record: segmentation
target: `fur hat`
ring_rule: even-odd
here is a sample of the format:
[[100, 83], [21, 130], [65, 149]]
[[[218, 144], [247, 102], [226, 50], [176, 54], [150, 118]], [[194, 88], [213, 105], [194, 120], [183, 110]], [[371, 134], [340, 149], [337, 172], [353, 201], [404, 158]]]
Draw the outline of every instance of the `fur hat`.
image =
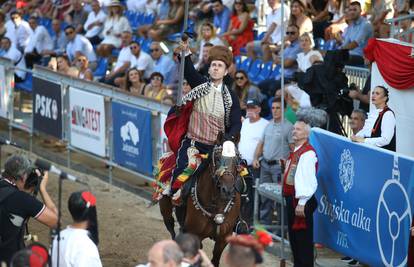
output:
[[219, 60], [224, 62], [226, 64], [227, 68], [230, 67], [233, 61], [233, 56], [231, 52], [227, 47], [223, 46], [213, 46], [209, 51], [208, 62], [210, 63], [215, 60]]

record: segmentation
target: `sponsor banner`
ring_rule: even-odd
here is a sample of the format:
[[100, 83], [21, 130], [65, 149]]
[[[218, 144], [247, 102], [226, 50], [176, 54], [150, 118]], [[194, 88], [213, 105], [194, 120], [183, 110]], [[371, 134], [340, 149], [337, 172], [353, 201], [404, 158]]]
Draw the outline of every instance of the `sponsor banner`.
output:
[[10, 93], [7, 87], [6, 82], [6, 70], [4, 66], [2, 65], [0, 65], [0, 117], [7, 118], [8, 120], [8, 109], [9, 95]]
[[151, 111], [146, 111], [117, 102], [112, 102], [113, 139], [114, 149], [114, 161], [119, 164], [133, 170], [150, 175], [152, 174], [152, 160], [151, 115]]
[[164, 125], [167, 118], [167, 115], [165, 114], [160, 114], [160, 137], [161, 151], [161, 155], [163, 155], [168, 152], [171, 151], [168, 144], [168, 139], [165, 133], [164, 129]]
[[70, 141], [71, 145], [102, 157], [106, 157], [106, 138], [105, 115], [104, 97], [103, 96], [83, 91], [70, 87], [69, 92], [69, 99], [71, 116], [70, 125], [70, 132], [71, 136]]
[[351, 142], [346, 138], [318, 129], [313, 129], [310, 140], [317, 152], [319, 164], [318, 177], [318, 189], [316, 195], [318, 203], [318, 207], [315, 213], [314, 238], [316, 243], [321, 243], [343, 254], [359, 260], [371, 266], [405, 266], [407, 261], [408, 242], [410, 233], [409, 229], [412, 221], [414, 178], [414, 159], [381, 149]]
[[45, 80], [33, 76], [33, 88], [32, 92], [33, 96], [33, 128], [38, 131], [42, 132], [60, 139], [62, 138], [62, 109], [61, 86], [58, 84]]

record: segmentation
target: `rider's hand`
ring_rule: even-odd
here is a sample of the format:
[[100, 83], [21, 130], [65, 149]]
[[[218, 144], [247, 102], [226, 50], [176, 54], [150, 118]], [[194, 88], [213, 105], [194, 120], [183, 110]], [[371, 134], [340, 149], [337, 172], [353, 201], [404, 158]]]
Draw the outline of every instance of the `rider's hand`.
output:
[[252, 164], [253, 168], [257, 169], [260, 168], [260, 162], [256, 159], [252, 161], [254, 162]]

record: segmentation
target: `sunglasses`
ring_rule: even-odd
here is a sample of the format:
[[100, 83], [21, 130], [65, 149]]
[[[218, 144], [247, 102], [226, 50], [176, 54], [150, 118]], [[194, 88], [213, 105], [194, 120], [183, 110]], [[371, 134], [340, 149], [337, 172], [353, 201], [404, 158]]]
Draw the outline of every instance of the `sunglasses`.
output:
[[66, 30], [65, 35], [69, 35], [75, 32], [73, 31], [67, 31]]
[[130, 46], [130, 48], [131, 50], [138, 49], [138, 46]]
[[236, 76], [235, 79], [238, 80], [243, 80], [246, 78], [243, 76]]
[[161, 50], [157, 48], [155, 49], [150, 49], [151, 54], [153, 52], [157, 52]]
[[150, 79], [155, 80], [161, 81], [161, 77], [157, 76], [155, 76]]
[[289, 35], [294, 35], [298, 32], [292, 31], [287, 31], [286, 34]]

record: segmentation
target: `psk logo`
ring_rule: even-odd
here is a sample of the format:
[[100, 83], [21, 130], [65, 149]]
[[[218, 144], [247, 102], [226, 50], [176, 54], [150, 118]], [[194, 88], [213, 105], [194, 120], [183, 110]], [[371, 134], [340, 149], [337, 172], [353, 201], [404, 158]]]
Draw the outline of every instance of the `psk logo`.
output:
[[402, 248], [406, 248], [409, 229], [412, 219], [410, 204], [408, 195], [406, 191], [399, 181], [398, 160], [394, 159], [393, 177], [397, 176], [397, 179], [390, 179], [386, 181], [381, 191], [377, 206], [376, 229], [377, 240], [382, 262], [386, 266], [405, 266], [407, 262], [407, 254], [406, 249], [400, 249]]
[[57, 120], [58, 116], [58, 108], [56, 100], [53, 100], [52, 102], [51, 113], [52, 111], [52, 116], [53, 120]]
[[355, 173], [354, 170], [354, 160], [349, 149], [344, 149], [341, 155], [341, 158], [339, 166], [339, 177], [340, 181], [345, 193], [353, 187], [353, 181]]

